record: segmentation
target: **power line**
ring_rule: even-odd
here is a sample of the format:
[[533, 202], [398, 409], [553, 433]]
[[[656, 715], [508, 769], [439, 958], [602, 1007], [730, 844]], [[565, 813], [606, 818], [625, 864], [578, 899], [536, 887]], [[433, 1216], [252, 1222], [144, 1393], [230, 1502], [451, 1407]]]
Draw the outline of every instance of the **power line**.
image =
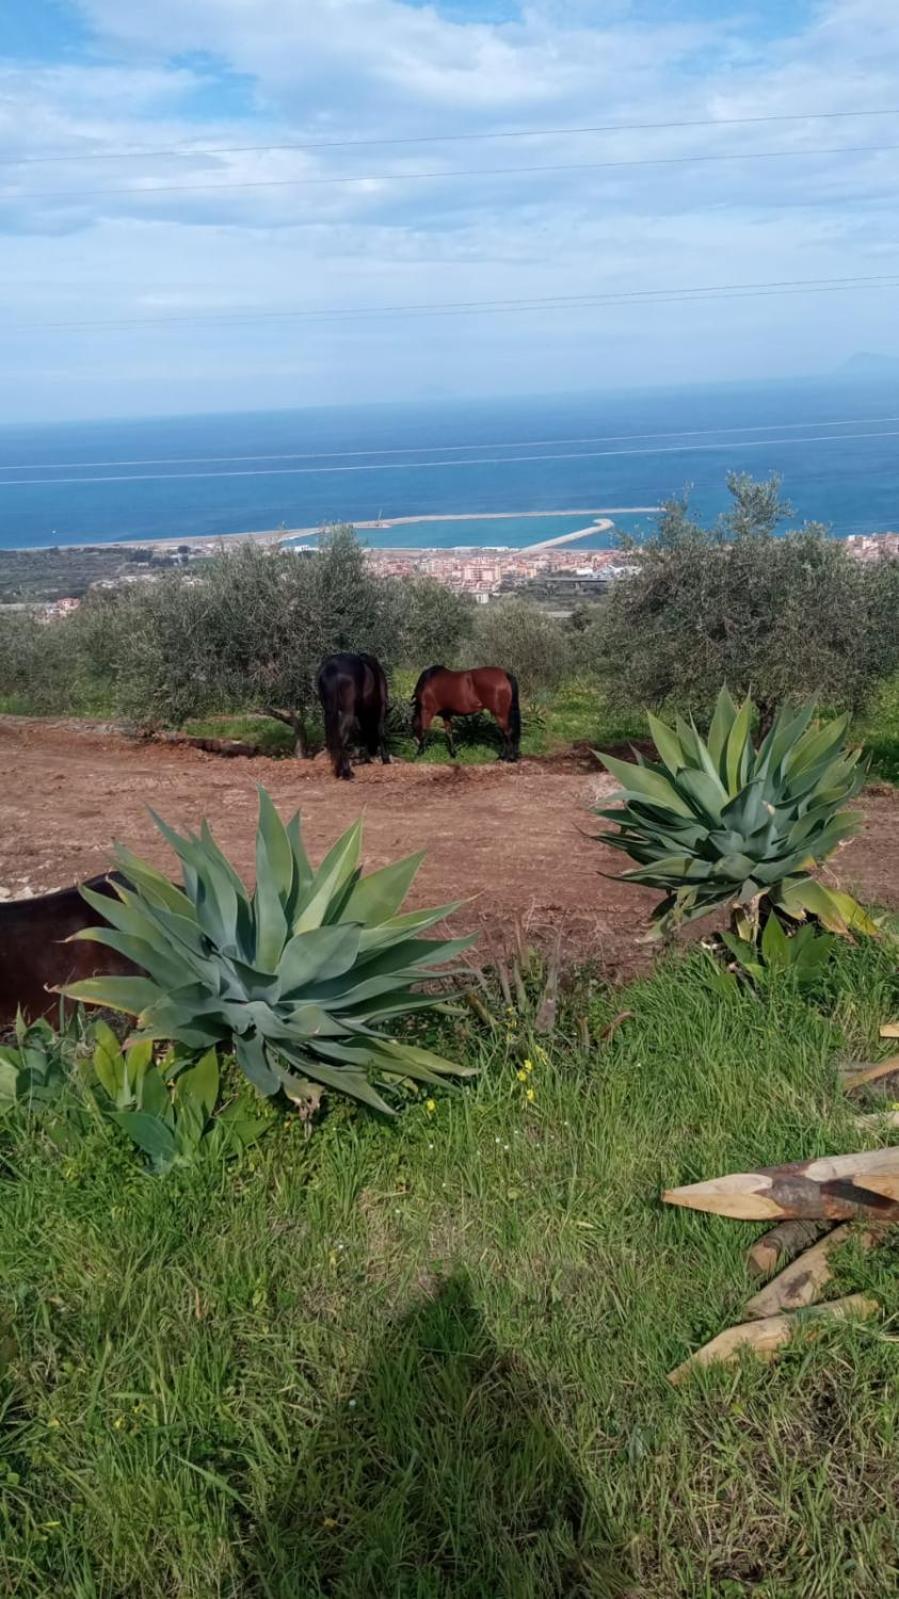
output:
[[743, 125], [890, 116], [899, 114], [898, 108], [892, 108], [762, 115], [625, 124], [618, 123], [571, 127], [489, 131], [460, 134], [432, 134], [401, 137], [306, 141], [234, 146], [196, 147], [186, 145], [157, 149], [114, 151], [91, 151], [74, 153], [0, 157], [0, 165], [50, 164], [90, 160], [149, 159], [184, 156], [212, 156], [249, 153], [406, 146], [421, 144], [471, 142], [629, 132], [723, 127]]
[[292, 320], [317, 321], [354, 321], [385, 316], [447, 316], [481, 313], [499, 314], [518, 311], [583, 309], [611, 305], [650, 305], [676, 302], [699, 303], [738, 298], [768, 297], [780, 295], [843, 292], [859, 288], [888, 289], [899, 287], [899, 273], [827, 279], [775, 280], [766, 283], [718, 285], [632, 291], [586, 292], [580, 295], [422, 304], [410, 303], [385, 306], [258, 311], [251, 310], [204, 313], [176, 313], [165, 316], [94, 320], [71, 319], [57, 322], [13, 324], [0, 329], [0, 333], [57, 330], [102, 330], [187, 322], [215, 326], [225, 323]]
[[[117, 475], [86, 478], [18, 479], [0, 481], [0, 488], [15, 486], [39, 487], [99, 483], [133, 483], [149, 481], [173, 481], [258, 476], [352, 474], [372, 472], [476, 467], [486, 465], [526, 464], [554, 460], [582, 460], [615, 457], [660, 455], [768, 447], [784, 447], [825, 442], [833, 444], [834, 434], [798, 438], [736, 440], [719, 443], [668, 446], [631, 450], [612, 450], [552, 453], [535, 456], [516, 456], [470, 459], [459, 461], [390, 462], [362, 465], [248, 469], [210, 472]], [[881, 432], [840, 435], [840, 442], [857, 440], [899, 437], [899, 430]]]
[[451, 453], [466, 450], [531, 449], [577, 445], [590, 445], [672, 438], [703, 438], [725, 434], [746, 434], [778, 431], [795, 431], [815, 427], [840, 428], [852, 426], [869, 426], [899, 422], [899, 415], [831, 420], [813, 419], [795, 423], [774, 422], [767, 424], [715, 428], [675, 430], [623, 435], [574, 437], [550, 439], [472, 442], [443, 446], [416, 446], [340, 451], [314, 451], [204, 457], [149, 458], [53, 463], [19, 463], [0, 467], [0, 473], [15, 471], [32, 471], [161, 465], [231, 464], [260, 461], [345, 459], [366, 456], [392, 456]]
[[432, 172], [358, 174], [350, 176], [306, 177], [204, 184], [167, 184], [115, 186], [94, 190], [36, 190], [15, 194], [0, 194], [0, 203], [54, 199], [76, 200], [114, 195], [141, 196], [158, 193], [229, 192], [239, 190], [297, 187], [344, 186], [363, 183], [442, 181], [460, 178], [545, 175], [642, 167], [749, 160], [775, 160], [840, 155], [877, 154], [899, 149], [897, 144], [864, 147], [808, 148], [795, 150], [753, 151], [644, 158], [593, 163], [560, 164], [503, 168], [454, 169]]

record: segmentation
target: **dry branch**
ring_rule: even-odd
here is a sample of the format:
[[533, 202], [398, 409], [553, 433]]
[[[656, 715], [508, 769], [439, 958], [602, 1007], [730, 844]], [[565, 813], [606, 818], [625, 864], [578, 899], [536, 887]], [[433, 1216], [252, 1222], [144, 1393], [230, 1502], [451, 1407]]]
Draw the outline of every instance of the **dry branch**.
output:
[[847, 1093], [852, 1092], [868, 1084], [895, 1073], [899, 1073], [899, 1055], [894, 1055], [879, 1062], [857, 1069], [844, 1071], [841, 1075], [841, 1083], [843, 1088]]
[[880, 1036], [884, 1038], [899, 1038], [899, 1020], [882, 1025], [880, 1029]]
[[782, 1222], [758, 1238], [747, 1252], [747, 1269], [750, 1276], [757, 1278], [768, 1278], [779, 1268], [810, 1247], [829, 1229], [830, 1223], [797, 1219]]
[[787, 1265], [778, 1275], [747, 1302], [745, 1309], [746, 1316], [753, 1319], [805, 1308], [815, 1304], [833, 1274], [831, 1259], [833, 1253], [853, 1238], [864, 1251], [874, 1248], [884, 1235], [884, 1229], [876, 1227], [859, 1229], [845, 1222], [833, 1230]]
[[709, 1181], [664, 1191], [662, 1198], [668, 1203], [740, 1219], [757, 1220], [795, 1217], [841, 1221], [860, 1216], [875, 1220], [899, 1220], [899, 1146], [878, 1150], [810, 1160], [728, 1175]]
[[879, 1302], [861, 1294], [854, 1294], [808, 1310], [798, 1315], [776, 1315], [738, 1325], [723, 1332], [703, 1346], [668, 1375], [668, 1381], [677, 1386], [698, 1367], [720, 1362], [733, 1363], [743, 1349], [750, 1349], [762, 1360], [772, 1360], [797, 1332], [801, 1331], [813, 1338], [818, 1330], [816, 1323], [829, 1319], [868, 1319], [880, 1310]]

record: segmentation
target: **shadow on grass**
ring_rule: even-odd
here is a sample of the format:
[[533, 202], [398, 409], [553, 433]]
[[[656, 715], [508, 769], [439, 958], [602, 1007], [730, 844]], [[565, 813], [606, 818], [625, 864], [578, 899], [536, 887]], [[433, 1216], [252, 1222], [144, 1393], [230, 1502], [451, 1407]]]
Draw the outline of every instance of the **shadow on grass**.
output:
[[592, 1516], [579, 1478], [547, 1419], [544, 1397], [490, 1338], [464, 1277], [453, 1277], [429, 1301], [395, 1325], [353, 1394], [327, 1417], [298, 1456], [290, 1477], [274, 1492], [271, 1512], [251, 1551], [245, 1593], [270, 1599], [318, 1599], [539, 1599], [608, 1599], [628, 1590], [609, 1540]]

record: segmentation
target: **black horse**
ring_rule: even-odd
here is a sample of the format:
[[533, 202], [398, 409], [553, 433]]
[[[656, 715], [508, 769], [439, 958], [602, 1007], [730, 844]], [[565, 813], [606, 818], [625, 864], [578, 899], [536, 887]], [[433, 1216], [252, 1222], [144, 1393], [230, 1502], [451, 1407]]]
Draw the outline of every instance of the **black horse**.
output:
[[349, 781], [353, 776], [349, 758], [351, 743], [361, 743], [367, 763], [377, 753], [385, 765], [390, 761], [386, 740], [386, 721], [388, 706], [388, 691], [385, 673], [379, 661], [372, 655], [340, 652], [326, 658], [318, 669], [317, 688], [323, 711], [327, 747], [333, 763], [335, 776]]

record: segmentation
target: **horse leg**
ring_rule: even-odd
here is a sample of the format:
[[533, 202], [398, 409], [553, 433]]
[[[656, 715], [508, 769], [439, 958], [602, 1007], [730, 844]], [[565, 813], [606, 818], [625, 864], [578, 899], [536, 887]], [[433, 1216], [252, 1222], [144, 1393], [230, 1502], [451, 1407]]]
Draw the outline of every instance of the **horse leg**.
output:
[[448, 750], [451, 759], [456, 759], [456, 749], [453, 736], [453, 724], [451, 715], [444, 713], [443, 719]]
[[331, 746], [331, 751], [335, 777], [344, 780], [352, 780], [354, 776], [349, 757], [349, 749], [357, 721], [352, 711], [342, 708], [337, 719]]
[[387, 706], [385, 701], [382, 706], [377, 719], [376, 733], [372, 755], [377, 750], [383, 765], [391, 764], [391, 758], [387, 742]]
[[419, 758], [423, 754], [425, 749], [427, 736], [433, 717], [433, 711], [422, 709], [420, 713], [420, 726], [418, 735], [417, 748], [415, 754], [415, 758]]
[[501, 762], [511, 762], [514, 758], [508, 722], [504, 722], [499, 713], [494, 712], [494, 717], [503, 740], [502, 748], [497, 758]]

